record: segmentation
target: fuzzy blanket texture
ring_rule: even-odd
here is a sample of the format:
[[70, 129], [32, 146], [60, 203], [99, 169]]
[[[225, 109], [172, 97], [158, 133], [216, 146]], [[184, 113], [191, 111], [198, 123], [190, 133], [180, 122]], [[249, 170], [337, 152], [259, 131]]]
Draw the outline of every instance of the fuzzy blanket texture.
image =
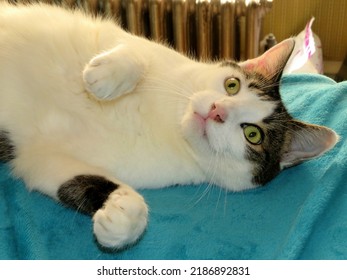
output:
[[196, 186], [175, 186], [157, 190], [140, 190], [150, 206], [150, 218], [148, 228], [143, 237], [136, 245], [120, 252], [106, 252], [100, 249], [94, 239], [92, 232], [92, 223], [90, 217], [77, 213], [58, 204], [51, 199], [37, 192], [28, 192], [21, 180], [11, 177], [9, 166], [5, 164], [0, 164], [0, 259], [197, 259], [347, 259], [347, 147], [346, 143], [347, 131], [347, 82], [337, 83], [325, 76], [302, 74], [285, 76], [282, 80], [281, 93], [289, 110], [295, 117], [305, 121], [328, 126], [334, 129], [342, 138], [335, 148], [322, 157], [284, 171], [265, 187], [240, 193], [228, 193], [221, 189], [204, 184]]

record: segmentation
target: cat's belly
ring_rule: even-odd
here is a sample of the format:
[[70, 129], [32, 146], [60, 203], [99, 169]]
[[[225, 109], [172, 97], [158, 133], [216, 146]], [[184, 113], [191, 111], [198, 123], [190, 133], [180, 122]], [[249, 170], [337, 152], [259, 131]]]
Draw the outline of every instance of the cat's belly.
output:
[[197, 163], [191, 155], [182, 147], [175, 149], [176, 145], [165, 142], [158, 144], [155, 139], [147, 141], [143, 139], [137, 139], [138, 141], [128, 138], [123, 141], [111, 143], [106, 141], [100, 144], [99, 150], [98, 154], [90, 154], [90, 159], [95, 164], [109, 171], [115, 177], [127, 184], [135, 188], [158, 188], [175, 184], [181, 184], [198, 183], [205, 180], [205, 176]]
[[127, 184], [137, 189], [142, 188], [160, 188], [173, 185], [179, 184], [183, 184], [200, 183], [204, 181], [203, 176], [200, 169], [196, 167], [191, 166], [191, 167], [186, 166], [180, 162], [173, 162], [171, 158], [166, 161], [158, 161], [158, 163], [154, 163], [143, 160], [141, 165], [136, 166], [134, 163], [135, 168], [131, 168], [131, 170], [125, 169], [120, 169], [115, 171], [115, 176]]

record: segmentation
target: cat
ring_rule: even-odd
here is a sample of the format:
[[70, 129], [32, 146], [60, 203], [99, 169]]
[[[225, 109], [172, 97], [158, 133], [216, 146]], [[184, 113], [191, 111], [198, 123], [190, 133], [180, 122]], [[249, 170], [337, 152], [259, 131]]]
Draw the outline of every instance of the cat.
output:
[[294, 47], [294, 39], [284, 40], [261, 56], [244, 62], [200, 62], [179, 53], [167, 46], [127, 33], [111, 20], [93, 17], [81, 12], [43, 4], [15, 5], [0, 3], [0, 161], [10, 164], [14, 176], [22, 178], [29, 189], [39, 191], [74, 209], [92, 216], [94, 236], [101, 246], [114, 249], [122, 249], [136, 242], [143, 235], [148, 219], [148, 207], [136, 188], [157, 188], [178, 184], [195, 184], [209, 182], [231, 191], [241, 191], [263, 185], [272, 179], [283, 169], [320, 155], [332, 148], [338, 140], [337, 134], [331, 129], [294, 120], [286, 110], [279, 93], [282, 71]]

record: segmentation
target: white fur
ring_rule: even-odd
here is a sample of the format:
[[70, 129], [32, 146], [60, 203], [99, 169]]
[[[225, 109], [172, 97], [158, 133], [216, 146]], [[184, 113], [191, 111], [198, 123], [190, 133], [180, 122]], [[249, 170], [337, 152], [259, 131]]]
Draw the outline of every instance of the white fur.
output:
[[[210, 181], [230, 190], [241, 190], [253, 187], [250, 163], [244, 159], [246, 141], [239, 123], [246, 122], [256, 123], [272, 112], [273, 104], [262, 101], [248, 89], [246, 80], [239, 71], [213, 64], [204, 64], [193, 61], [162, 45], [128, 34], [110, 21], [90, 18], [79, 12], [68, 12], [62, 9], [43, 5], [17, 8], [1, 3], [0, 10], [0, 128], [8, 131], [16, 147], [16, 158], [12, 163], [14, 173], [25, 180], [28, 187], [55, 197], [61, 184], [79, 174], [89, 174], [102, 175], [114, 181], [123, 182], [135, 188], [155, 188], [176, 184], [186, 184]], [[110, 196], [104, 207], [94, 215], [94, 231], [100, 243], [106, 246], [119, 247], [135, 241], [145, 228], [147, 217], [147, 207], [137, 194], [127, 194], [116, 192]], [[228, 112], [228, 118], [223, 125], [208, 119], [204, 133], [194, 113], [206, 116], [215, 101], [223, 104]], [[227, 96], [223, 85], [225, 77], [236, 76], [241, 80], [242, 89], [235, 97]], [[249, 107], [258, 108], [249, 112]]]
[[111, 193], [103, 208], [99, 209], [93, 216], [94, 226], [94, 232], [97, 239], [100, 244], [106, 247], [121, 248], [126, 244], [131, 244], [135, 242], [143, 232], [145, 230], [147, 222], [148, 210], [143, 198], [137, 193], [130, 188], [123, 186], [112, 193]]

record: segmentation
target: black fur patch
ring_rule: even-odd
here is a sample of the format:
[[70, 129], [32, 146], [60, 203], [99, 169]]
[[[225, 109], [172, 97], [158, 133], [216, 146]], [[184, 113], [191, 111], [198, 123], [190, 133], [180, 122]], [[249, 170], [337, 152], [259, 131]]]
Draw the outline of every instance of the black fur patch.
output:
[[241, 70], [241, 68], [235, 61], [227, 60], [229, 61], [224, 61], [219, 65], [222, 67], [230, 67]]
[[263, 153], [259, 153], [254, 150], [250, 148], [248, 150], [248, 159], [256, 163], [255, 166], [253, 173], [253, 182], [257, 185], [264, 185], [275, 177], [280, 171], [280, 158], [275, 153], [271, 152], [265, 150]]
[[247, 148], [247, 158], [256, 164], [253, 172], [253, 182], [258, 185], [263, 185], [274, 178], [280, 171], [280, 163], [283, 152], [286, 148], [287, 143], [288, 123], [293, 119], [287, 112], [282, 103], [279, 103], [273, 114], [263, 120], [262, 126], [265, 127], [265, 136], [261, 145], [262, 147], [262, 152], [257, 151], [250, 146]]
[[0, 161], [3, 162], [7, 162], [14, 159], [15, 157], [15, 148], [11, 140], [10, 141], [9, 133], [5, 131], [1, 131], [0, 129]]
[[59, 200], [68, 206], [73, 208], [81, 212], [92, 215], [99, 209], [101, 208], [111, 193], [118, 188], [118, 185], [112, 182], [101, 176], [91, 175], [79, 175], [61, 185], [58, 191], [58, 196]]

